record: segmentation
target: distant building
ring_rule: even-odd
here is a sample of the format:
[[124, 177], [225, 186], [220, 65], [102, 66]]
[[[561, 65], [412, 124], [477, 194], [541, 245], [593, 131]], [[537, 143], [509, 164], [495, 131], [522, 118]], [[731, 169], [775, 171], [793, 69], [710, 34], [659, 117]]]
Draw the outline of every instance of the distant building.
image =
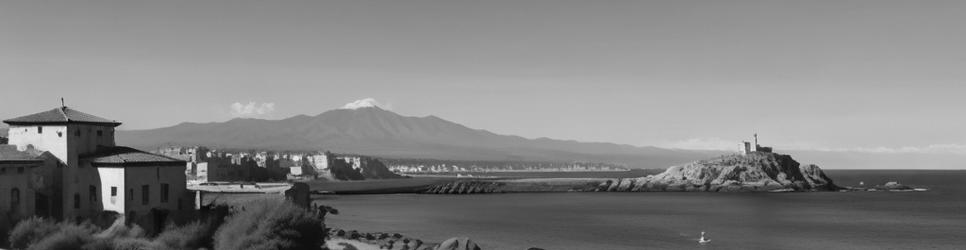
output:
[[743, 141], [740, 146], [739, 153], [742, 155], [746, 155], [753, 152], [772, 152], [772, 148], [770, 147], [764, 147], [759, 144], [758, 143], [758, 135], [754, 133], [754, 144], [751, 144], [753, 143], [747, 141]]
[[[190, 195], [185, 188], [186, 161], [115, 145], [115, 128], [122, 123], [81, 112], [67, 107], [60, 107], [51, 110], [2, 121], [9, 124], [9, 144], [16, 146], [16, 150], [24, 152], [39, 151], [38, 156], [49, 155], [52, 160], [43, 163], [10, 161], [1, 165], [12, 167], [19, 172], [19, 165], [23, 165], [25, 175], [28, 168], [49, 177], [41, 187], [50, 188], [50, 192], [25, 192], [19, 187], [4, 187], [3, 193], [16, 193], [13, 188], [19, 189], [21, 203], [32, 200], [34, 204], [30, 206], [22, 205], [18, 214], [48, 215], [57, 218], [91, 218], [105, 211], [112, 211], [126, 216], [130, 220], [146, 226], [150, 230], [160, 229], [171, 214], [181, 210], [191, 209], [193, 205]], [[8, 156], [14, 159], [23, 158], [19, 156]], [[24, 195], [34, 195], [25, 200]]]

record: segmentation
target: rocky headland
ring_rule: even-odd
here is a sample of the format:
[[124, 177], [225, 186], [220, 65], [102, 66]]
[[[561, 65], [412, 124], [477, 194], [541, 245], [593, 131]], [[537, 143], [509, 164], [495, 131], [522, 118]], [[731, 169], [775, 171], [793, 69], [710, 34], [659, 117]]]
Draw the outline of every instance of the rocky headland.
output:
[[508, 193], [517, 192], [648, 192], [791, 192], [814, 191], [835, 191], [841, 189], [816, 165], [802, 165], [788, 155], [768, 152], [751, 152], [747, 154], [729, 155], [707, 160], [703, 160], [684, 165], [671, 167], [659, 174], [633, 178], [574, 178], [566, 179], [544, 178], [484, 180], [460, 180], [448, 183], [434, 185], [425, 189], [424, 193], [441, 194]]

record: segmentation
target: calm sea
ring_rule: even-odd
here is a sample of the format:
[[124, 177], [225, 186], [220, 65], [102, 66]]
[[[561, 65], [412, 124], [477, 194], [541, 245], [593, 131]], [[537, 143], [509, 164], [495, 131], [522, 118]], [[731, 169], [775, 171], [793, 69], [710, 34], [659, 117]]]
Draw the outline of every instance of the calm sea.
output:
[[[342, 228], [366, 231], [398, 232], [410, 236], [438, 242], [450, 237], [468, 236], [486, 249], [525, 249], [532, 246], [550, 249], [966, 249], [966, 183], [966, 171], [856, 170], [828, 170], [828, 174], [838, 183], [845, 185], [880, 184], [890, 180], [930, 188], [930, 192], [778, 193], [738, 194], [716, 193], [568, 193], [457, 195], [420, 195], [416, 194], [324, 196], [318, 199], [339, 209], [341, 214], [329, 217], [329, 224]], [[695, 243], [702, 230], [713, 242], [703, 246]]]

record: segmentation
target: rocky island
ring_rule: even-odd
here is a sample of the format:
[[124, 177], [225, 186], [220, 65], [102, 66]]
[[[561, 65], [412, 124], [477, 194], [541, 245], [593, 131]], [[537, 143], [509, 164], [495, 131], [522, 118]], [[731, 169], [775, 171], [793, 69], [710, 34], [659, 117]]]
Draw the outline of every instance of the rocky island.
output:
[[650, 192], [790, 192], [817, 191], [835, 191], [841, 189], [816, 165], [802, 165], [788, 155], [759, 151], [723, 156], [712, 159], [693, 162], [689, 164], [671, 167], [659, 174], [633, 178], [553, 178], [474, 180], [461, 180], [428, 187], [424, 192], [436, 194], [505, 193], [512, 192], [563, 192], [567, 191]]
[[601, 184], [599, 190], [604, 191], [687, 191], [710, 192], [801, 191], [834, 191], [840, 189], [817, 165], [801, 165], [790, 156], [771, 152], [752, 152], [744, 155], [730, 155], [708, 160], [698, 161], [681, 166], [674, 166], [659, 174], [644, 177], [609, 180]]

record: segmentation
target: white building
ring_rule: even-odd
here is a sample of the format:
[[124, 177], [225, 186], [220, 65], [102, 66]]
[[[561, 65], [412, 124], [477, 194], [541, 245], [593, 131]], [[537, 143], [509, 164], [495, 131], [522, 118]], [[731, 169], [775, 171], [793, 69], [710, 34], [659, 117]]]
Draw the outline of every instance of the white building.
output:
[[56, 176], [61, 176], [54, 185], [56, 189], [51, 216], [58, 218], [91, 218], [105, 211], [114, 211], [142, 224], [147, 224], [149, 229], [162, 227], [171, 212], [193, 208], [190, 194], [186, 192], [185, 161], [115, 145], [115, 128], [122, 123], [81, 112], [67, 107], [59, 107], [52, 110], [2, 121], [9, 124], [9, 144], [14, 145], [21, 151], [32, 149], [49, 152], [58, 161], [55, 166], [43, 166], [56, 169]]

